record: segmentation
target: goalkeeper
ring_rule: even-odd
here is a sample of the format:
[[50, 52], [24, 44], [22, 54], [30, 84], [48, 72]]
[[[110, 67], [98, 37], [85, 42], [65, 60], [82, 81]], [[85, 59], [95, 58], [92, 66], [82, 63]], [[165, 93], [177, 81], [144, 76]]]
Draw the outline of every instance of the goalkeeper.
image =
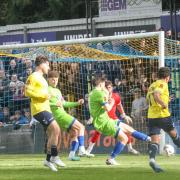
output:
[[88, 154], [85, 150], [84, 143], [84, 131], [85, 129], [83, 125], [74, 117], [67, 113], [64, 109], [65, 108], [72, 108], [83, 104], [85, 100], [81, 99], [77, 101], [79, 102], [69, 102], [65, 101], [62, 95], [60, 90], [56, 88], [58, 81], [59, 74], [55, 71], [51, 71], [48, 73], [49, 93], [51, 95], [50, 104], [51, 110], [53, 114], [53, 115], [60, 127], [67, 131], [68, 133], [71, 129], [73, 132], [77, 132], [78, 133], [73, 133], [73, 136], [71, 144], [71, 149], [69, 155], [69, 160], [76, 161], [80, 160], [81, 159], [77, 156], [75, 156], [75, 154], [79, 146], [79, 155], [82, 156], [86, 156], [90, 157], [91, 155], [92, 154]]

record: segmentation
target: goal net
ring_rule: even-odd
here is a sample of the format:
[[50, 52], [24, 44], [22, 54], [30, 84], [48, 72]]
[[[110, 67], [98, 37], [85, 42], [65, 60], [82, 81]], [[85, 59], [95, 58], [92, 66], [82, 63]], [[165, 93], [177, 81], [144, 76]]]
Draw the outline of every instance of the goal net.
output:
[[[27, 125], [31, 118], [29, 106], [30, 102], [28, 98], [24, 97], [24, 84], [27, 78], [34, 70], [34, 64], [35, 58], [39, 55], [44, 55], [49, 58], [51, 69], [58, 71], [59, 75], [59, 81], [58, 85], [65, 99], [69, 101], [76, 101], [80, 98], [84, 98], [85, 102], [83, 106], [66, 110], [86, 126], [86, 146], [93, 132], [93, 127], [87, 124], [89, 118], [88, 99], [88, 94], [93, 88], [92, 82], [96, 73], [101, 74], [113, 82], [114, 91], [120, 94], [122, 103], [126, 113], [133, 118], [133, 127], [138, 130], [147, 133], [147, 127], [146, 116], [148, 107], [146, 103], [145, 98], [149, 85], [157, 79], [157, 71], [160, 66], [169, 66], [171, 69], [172, 80], [170, 83], [170, 91], [174, 96], [173, 100], [170, 104], [173, 117], [178, 127], [179, 127], [180, 114], [179, 109], [180, 101], [179, 84], [180, 48], [177, 42], [168, 40], [164, 40], [163, 32], [155, 32], [153, 33], [147, 33], [131, 35], [127, 35], [112, 37], [101, 37], [95, 38], [52, 42], [29, 44], [2, 46], [0, 48], [0, 67], [1, 97], [0, 102], [2, 119], [6, 127], [0, 129], [0, 133], [2, 133], [4, 138], [1, 135], [0, 148], [0, 152], [19, 152], [22, 144], [25, 152], [38, 152], [43, 151], [44, 137], [41, 126], [37, 125], [33, 130], [29, 129]], [[95, 148], [95, 153], [103, 153], [110, 152], [114, 143], [113, 138], [101, 136]], [[62, 132], [62, 148], [65, 152], [68, 151], [69, 143], [70, 139], [66, 132]], [[147, 144], [139, 141], [134, 141], [134, 147], [142, 153], [146, 153], [147, 149]], [[26, 143], [22, 143], [21, 135], [23, 136]], [[163, 138], [163, 144], [170, 139]], [[24, 122], [20, 124], [20, 119]], [[117, 111], [119, 118], [121, 116]], [[9, 149], [12, 145], [13, 149]]]

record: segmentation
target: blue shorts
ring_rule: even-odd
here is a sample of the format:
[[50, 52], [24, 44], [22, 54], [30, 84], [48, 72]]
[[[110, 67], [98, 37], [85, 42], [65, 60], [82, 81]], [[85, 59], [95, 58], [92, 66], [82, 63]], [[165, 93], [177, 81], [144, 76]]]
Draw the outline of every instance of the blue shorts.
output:
[[151, 136], [152, 135], [158, 135], [160, 134], [160, 130], [162, 129], [166, 132], [168, 133], [169, 132], [172, 130], [176, 129], [175, 128], [174, 124], [171, 118], [172, 117], [167, 117], [163, 118], [149, 118], [147, 119], [148, 123], [147, 123], [149, 131], [149, 135]]
[[46, 130], [49, 125], [50, 125], [53, 120], [54, 122], [54, 119], [52, 113], [51, 113], [47, 111], [43, 111], [39, 113], [34, 115], [33, 117], [39, 122], [42, 124], [45, 129]]

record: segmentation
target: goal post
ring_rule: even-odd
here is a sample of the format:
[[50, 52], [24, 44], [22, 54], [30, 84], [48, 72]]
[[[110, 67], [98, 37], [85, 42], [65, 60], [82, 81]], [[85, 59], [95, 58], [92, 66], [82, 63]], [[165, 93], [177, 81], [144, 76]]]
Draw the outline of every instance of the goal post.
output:
[[[144, 33], [115, 36], [101, 37], [82, 39], [47, 42], [30, 43], [26, 44], [6, 45], [0, 46], [0, 59], [4, 67], [5, 76], [9, 79], [7, 87], [14, 85], [15, 79], [21, 81], [20, 85], [16, 84], [15, 90], [17, 100], [14, 95], [9, 93], [10, 89], [5, 87], [3, 94], [5, 94], [1, 100], [1, 106], [9, 107], [10, 114], [14, 115], [15, 112], [27, 109], [29, 105], [29, 101], [23, 99], [17, 96], [23, 96], [23, 94], [19, 95], [20, 90], [28, 75], [33, 71], [35, 58], [39, 55], [44, 55], [48, 57], [50, 61], [51, 68], [59, 72], [59, 82], [58, 86], [67, 100], [74, 101], [78, 100], [80, 98], [85, 98], [85, 105], [76, 109], [68, 109], [69, 112], [85, 124], [89, 117], [89, 114], [86, 97], [93, 86], [92, 81], [96, 73], [100, 73], [106, 75], [107, 78], [113, 82], [115, 91], [121, 94], [123, 106], [124, 106], [126, 113], [134, 118], [134, 127], [138, 130], [143, 131], [147, 133], [146, 120], [147, 107], [145, 103], [145, 97], [149, 85], [157, 79], [157, 71], [159, 67], [165, 66], [165, 45], [164, 32], [152, 32], [148, 33]], [[136, 142], [135, 147], [142, 152], [146, 153], [147, 144]], [[141, 98], [143, 108], [141, 109], [141, 105], [137, 108], [135, 105], [138, 98]], [[15, 60], [16, 67], [12, 74], [10, 69]], [[165, 144], [164, 137], [161, 143], [161, 148]], [[89, 133], [86, 139], [89, 139], [90, 135]], [[64, 148], [68, 145], [64, 143]], [[11, 96], [11, 98], [7, 98], [7, 96]]]

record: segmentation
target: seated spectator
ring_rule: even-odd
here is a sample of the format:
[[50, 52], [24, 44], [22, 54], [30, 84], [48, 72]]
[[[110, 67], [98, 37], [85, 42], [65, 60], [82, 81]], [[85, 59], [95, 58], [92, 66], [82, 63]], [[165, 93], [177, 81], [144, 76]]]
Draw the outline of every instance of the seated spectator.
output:
[[15, 111], [14, 119], [13, 126], [14, 124], [14, 129], [18, 129], [19, 127], [19, 125], [29, 124], [29, 120], [23, 115], [22, 115], [21, 111], [17, 110], [18, 111]]
[[1, 114], [0, 118], [0, 122], [3, 124], [12, 124], [12, 121], [14, 117], [10, 115], [10, 112], [8, 107], [4, 107]]
[[26, 117], [30, 123], [31, 117], [30, 109], [29, 108], [25, 108], [24, 110], [23, 108], [23, 113], [24, 117]]

